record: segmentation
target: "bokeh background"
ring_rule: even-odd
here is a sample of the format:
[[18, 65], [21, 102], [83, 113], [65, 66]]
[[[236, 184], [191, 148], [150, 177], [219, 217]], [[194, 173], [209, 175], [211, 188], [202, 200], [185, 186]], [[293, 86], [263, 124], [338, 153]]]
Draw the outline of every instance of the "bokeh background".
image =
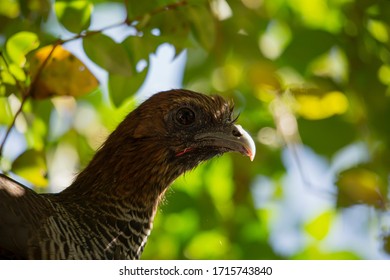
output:
[[40, 192], [57, 192], [69, 185], [77, 172], [85, 166], [106, 137], [130, 110], [153, 93], [173, 88], [185, 88], [209, 94], [219, 94], [234, 101], [240, 124], [255, 138], [257, 154], [253, 163], [238, 154], [227, 154], [204, 164], [177, 180], [167, 193], [158, 213], [142, 259], [388, 259], [390, 252], [390, 222], [388, 210], [390, 155], [390, 2], [367, 0], [208, 0], [103, 1], [0, 0], [0, 170]]

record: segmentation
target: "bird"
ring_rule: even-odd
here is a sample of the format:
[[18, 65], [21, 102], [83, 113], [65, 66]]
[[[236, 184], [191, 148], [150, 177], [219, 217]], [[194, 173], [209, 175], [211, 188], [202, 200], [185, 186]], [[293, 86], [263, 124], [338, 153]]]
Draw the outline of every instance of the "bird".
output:
[[201, 163], [230, 151], [239, 153], [253, 160], [256, 152], [255, 144], [249, 133], [235, 122], [233, 103], [218, 95], [208, 95], [184, 89], [174, 89], [155, 93], [127, 115], [96, 152], [90, 161], [69, 186], [60, 192], [39, 194], [3, 174], [0, 177], [0, 259], [94, 259], [139, 259], [152, 229], [154, 217], [165, 192], [177, 177], [193, 169]]

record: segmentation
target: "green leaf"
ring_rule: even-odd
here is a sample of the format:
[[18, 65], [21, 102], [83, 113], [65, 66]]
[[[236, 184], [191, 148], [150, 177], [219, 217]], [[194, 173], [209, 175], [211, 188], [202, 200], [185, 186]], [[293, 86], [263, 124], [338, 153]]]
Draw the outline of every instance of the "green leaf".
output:
[[141, 5], [139, 0], [128, 0], [127, 3], [127, 8], [126, 6], [129, 20], [130, 19], [134, 19], [138, 17], [142, 16], [150, 12], [156, 8], [156, 2], [154, 1], [143, 1]]
[[38, 187], [43, 187], [47, 186], [48, 182], [46, 175], [47, 169], [45, 157], [43, 152], [35, 150], [30, 149], [21, 154], [13, 163], [11, 168], [14, 173], [24, 178], [30, 182], [34, 185]]
[[93, 8], [93, 4], [88, 1], [82, 0], [78, 1], [56, 1], [54, 5], [55, 12], [61, 24], [67, 29], [71, 32], [75, 33], [79, 33], [89, 27], [91, 20], [91, 15]]
[[358, 204], [364, 204], [372, 206], [379, 209], [385, 209], [387, 201], [386, 202], [386, 197], [383, 193], [386, 187], [386, 185], [380, 176], [375, 172], [362, 167], [356, 167], [344, 171], [340, 174], [336, 184], [338, 189], [337, 200], [337, 205], [340, 207], [346, 207]]
[[147, 67], [143, 71], [132, 76], [125, 76], [113, 74], [109, 74], [109, 90], [111, 99], [115, 106], [119, 107], [125, 100], [134, 95], [143, 83], [145, 79], [147, 72]]
[[153, 53], [162, 42], [161, 37], [153, 36], [144, 36], [143, 37], [135, 36], [130, 36], [125, 39], [121, 44], [125, 49], [128, 54], [128, 56], [131, 61], [132, 66], [134, 71], [137, 64], [140, 60], [149, 60], [150, 53]]
[[9, 39], [6, 43], [6, 52], [8, 56], [11, 60], [13, 62], [20, 67], [24, 66], [26, 62], [26, 54], [35, 49], [39, 47], [39, 40], [37, 34], [31, 32], [23, 31], [15, 34], [11, 37]]
[[210, 51], [214, 45], [216, 36], [215, 31], [215, 21], [212, 15], [210, 10], [208, 9], [206, 5], [202, 6], [190, 6], [187, 10], [187, 14], [191, 21], [192, 29], [193, 33], [195, 37], [202, 47], [208, 51]]
[[356, 131], [354, 125], [346, 121], [341, 116], [335, 116], [324, 119], [316, 120], [308, 120], [301, 118], [298, 119], [298, 124], [303, 143], [313, 148], [317, 152], [324, 155], [331, 156], [340, 149], [354, 141], [356, 136]]
[[117, 43], [109, 37], [103, 34], [99, 33], [91, 36], [87, 36], [83, 41], [83, 46], [86, 53], [90, 59], [107, 71], [113, 74], [128, 76], [132, 75], [132, 67], [129, 55], [126, 50], [122, 45]]
[[182, 9], [178, 10], [169, 10], [159, 14], [154, 15], [150, 21], [150, 26], [153, 28], [157, 28], [160, 32], [159, 38], [163, 39], [167, 43], [174, 45], [176, 49], [180, 50], [184, 48], [189, 46], [188, 40], [191, 29], [190, 21], [187, 13], [188, 9]]
[[293, 65], [295, 69], [296, 69], [303, 73], [308, 65], [316, 58], [326, 52], [336, 44], [336, 40], [334, 36], [330, 33], [324, 31], [316, 30], [302, 29], [304, 30], [295, 30], [292, 35], [292, 39], [290, 43], [286, 48], [283, 54], [280, 58], [285, 64], [289, 65]]

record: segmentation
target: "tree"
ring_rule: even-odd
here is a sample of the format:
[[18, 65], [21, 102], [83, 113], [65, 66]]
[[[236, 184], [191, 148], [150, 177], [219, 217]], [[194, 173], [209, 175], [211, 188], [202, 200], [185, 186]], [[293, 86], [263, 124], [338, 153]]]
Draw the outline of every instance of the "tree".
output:
[[[24, 1], [2, 0], [0, 4], [0, 126], [0, 166], [2, 171], [28, 181], [40, 191], [57, 184], [60, 169], [69, 162], [79, 169], [83, 167], [104, 137], [136, 103], [135, 95], [144, 82], [150, 67], [150, 56], [164, 43], [174, 47], [176, 55], [185, 53], [187, 58], [183, 75], [183, 87], [207, 93], [216, 92], [234, 100], [242, 123], [257, 139], [258, 156], [252, 164], [236, 155], [227, 155], [208, 163], [177, 181], [167, 196], [168, 203], [164, 205], [155, 222], [155, 229], [145, 250], [144, 258], [195, 259], [285, 259], [386, 258], [389, 251], [389, 229], [387, 224], [390, 128], [390, 90], [389, 7], [383, 2], [360, 0], [301, 0], [227, 1], [223, 0], [93, 1]], [[79, 57], [65, 49], [73, 42], [79, 42], [88, 58], [105, 71], [108, 78], [107, 91], [98, 86], [99, 81], [89, 69], [85, 56]], [[101, 22], [98, 29], [90, 29], [98, 8], [119, 7], [118, 22], [112, 25]], [[120, 40], [106, 34], [119, 28], [123, 34]], [[53, 31], [53, 23], [57, 22], [63, 32]], [[62, 165], [54, 164], [58, 154]]]

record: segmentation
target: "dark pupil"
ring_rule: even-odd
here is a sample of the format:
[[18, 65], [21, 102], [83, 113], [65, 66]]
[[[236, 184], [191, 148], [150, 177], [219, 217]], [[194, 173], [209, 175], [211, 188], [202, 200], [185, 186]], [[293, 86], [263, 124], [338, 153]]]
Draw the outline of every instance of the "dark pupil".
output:
[[183, 125], [188, 125], [193, 123], [195, 119], [195, 115], [193, 111], [187, 108], [183, 108], [179, 110], [176, 115], [176, 118], [179, 123]]

